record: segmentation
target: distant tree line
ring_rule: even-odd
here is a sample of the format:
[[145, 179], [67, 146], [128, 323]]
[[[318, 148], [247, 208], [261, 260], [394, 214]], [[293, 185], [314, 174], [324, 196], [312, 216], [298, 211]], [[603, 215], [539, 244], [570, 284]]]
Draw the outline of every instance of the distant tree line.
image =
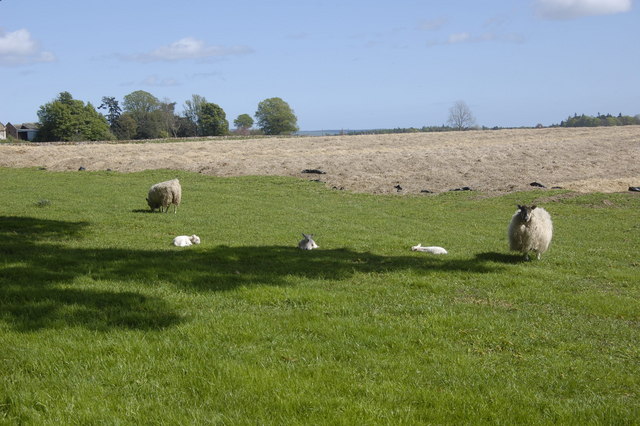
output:
[[[424, 126], [420, 128], [413, 127], [407, 128], [371, 129], [345, 132], [350, 135], [373, 134], [411, 133], [426, 132], [442, 132], [468, 130], [500, 130], [506, 128], [497, 126], [495, 127], [477, 126], [469, 109], [463, 102], [458, 102], [450, 110], [448, 125], [436, 126]], [[596, 117], [584, 115], [575, 115], [563, 121], [559, 125], [555, 124], [549, 127], [587, 127], [610, 126], [640, 125], [640, 114], [635, 116], [625, 116], [621, 114], [614, 116], [610, 114], [605, 115], [599, 113]], [[543, 128], [543, 124], [536, 124], [535, 128]], [[519, 127], [522, 128], [532, 128], [534, 127]]]
[[[182, 115], [175, 114], [176, 103], [168, 100], [160, 100], [146, 91], [139, 90], [126, 95], [121, 103], [114, 97], [103, 96], [101, 105], [96, 109], [91, 103], [75, 100], [69, 92], [61, 92], [57, 98], [39, 108], [38, 113], [40, 128], [35, 141], [137, 140], [176, 137], [182, 138], [200, 136], [224, 136], [230, 134], [229, 123], [224, 110], [219, 105], [209, 102], [202, 96], [194, 94], [184, 105]], [[279, 98], [271, 98], [260, 102], [255, 114], [259, 129], [251, 130], [255, 120], [248, 114], [241, 114], [234, 122], [237, 133], [245, 135], [252, 133], [271, 135], [291, 134], [298, 130], [295, 113], [286, 102]], [[96, 110], [106, 110], [104, 115]]]
[[449, 126], [443, 126], [424, 126], [420, 128], [413, 127], [405, 128], [398, 128], [358, 130], [354, 131], [347, 131], [342, 134], [353, 135], [380, 134], [395, 134], [410, 133], [433, 132], [445, 132], [454, 131], [455, 129]]
[[[175, 113], [176, 103], [166, 99], [160, 100], [146, 91], [139, 90], [126, 95], [120, 103], [115, 97], [103, 96], [101, 105], [96, 109], [91, 103], [75, 100], [69, 92], [61, 92], [57, 98], [39, 108], [38, 113], [40, 128], [35, 141], [129, 140], [215, 136], [224, 136], [231, 133], [225, 111], [217, 104], [208, 101], [205, 97], [195, 94], [184, 103], [182, 116]], [[254, 115], [256, 121], [248, 114], [241, 114], [233, 122], [236, 128], [234, 133], [242, 135], [256, 134], [283, 135], [298, 132], [297, 117], [288, 104], [280, 98], [274, 97], [260, 102]], [[365, 130], [344, 132], [340, 134], [377, 134], [481, 130], [498, 130], [502, 127], [489, 128], [477, 125], [471, 110], [464, 101], [458, 101], [450, 108], [447, 125], [403, 128]], [[598, 113], [597, 117], [575, 114], [554, 127], [583, 127], [640, 125], [640, 116], [606, 115]], [[96, 110], [105, 110], [104, 116]], [[537, 128], [545, 127], [538, 123]], [[258, 128], [253, 130], [254, 122]]]
[[462, 131], [477, 128], [475, 118], [469, 106], [463, 101], [459, 99], [449, 110], [448, 125], [436, 126], [424, 126], [421, 128], [413, 128], [378, 129], [362, 131], [350, 132], [350, 134], [380, 134], [403, 133], [431, 132], [456, 131]]
[[588, 127], [611, 126], [640, 125], [640, 115], [633, 116], [624, 116], [620, 113], [617, 117], [610, 114], [605, 115], [599, 113], [596, 117], [583, 114], [579, 116], [575, 113], [573, 117], [570, 117], [560, 123], [559, 127]]

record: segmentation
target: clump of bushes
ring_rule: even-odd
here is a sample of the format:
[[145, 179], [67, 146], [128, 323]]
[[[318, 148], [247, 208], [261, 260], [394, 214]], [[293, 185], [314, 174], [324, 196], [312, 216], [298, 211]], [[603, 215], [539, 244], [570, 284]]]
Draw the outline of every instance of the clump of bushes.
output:
[[609, 114], [605, 115], [600, 113], [595, 117], [583, 114], [579, 116], [576, 114], [572, 117], [570, 117], [560, 123], [560, 127], [588, 127], [611, 126], [636, 125], [640, 124], [640, 114], [634, 117], [630, 116], [624, 116], [620, 114], [616, 117]]

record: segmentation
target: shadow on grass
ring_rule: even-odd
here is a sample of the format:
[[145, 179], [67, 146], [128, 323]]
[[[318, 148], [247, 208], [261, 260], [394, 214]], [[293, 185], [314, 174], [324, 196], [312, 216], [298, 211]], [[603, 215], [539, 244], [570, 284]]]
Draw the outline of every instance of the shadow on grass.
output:
[[496, 252], [486, 252], [484, 253], [480, 253], [476, 255], [476, 259], [483, 261], [487, 261], [499, 263], [514, 264], [526, 262], [525, 261], [524, 255], [500, 253]]
[[59, 240], [79, 238], [89, 224], [85, 222], [70, 222], [20, 217], [0, 217], [0, 319], [22, 331], [71, 326], [82, 326], [90, 329], [103, 330], [115, 327], [134, 329], [159, 329], [177, 324], [181, 318], [164, 300], [130, 291], [124, 292], [98, 290], [82, 288], [73, 288], [73, 281], [77, 276], [90, 275], [93, 268], [101, 268], [102, 262], [99, 250], [76, 250], [67, 248], [59, 244]]
[[493, 272], [502, 268], [486, 261], [496, 261], [498, 253], [483, 254], [474, 259], [453, 259], [448, 257], [407, 255], [397, 256], [384, 256], [347, 249], [301, 251], [294, 247], [273, 246], [247, 247], [218, 246], [208, 249], [200, 246], [186, 249], [130, 250], [124, 249], [72, 248], [59, 244], [60, 240], [79, 238], [88, 224], [81, 222], [68, 222], [19, 217], [0, 217], [0, 318], [17, 328], [26, 330], [62, 326], [82, 326], [93, 329], [107, 329], [115, 327], [137, 329], [159, 329], [180, 323], [180, 316], [165, 300], [132, 291], [120, 292], [102, 290], [104, 283], [98, 283], [96, 290], [76, 283], [78, 276], [85, 282], [99, 281], [130, 282], [133, 287], [152, 286], [162, 281], [183, 290], [200, 291], [227, 291], [239, 286], [262, 285], [294, 285], [298, 280], [311, 279], [344, 280], [358, 273], [381, 273], [402, 270], [422, 271], [426, 274], [439, 271]]

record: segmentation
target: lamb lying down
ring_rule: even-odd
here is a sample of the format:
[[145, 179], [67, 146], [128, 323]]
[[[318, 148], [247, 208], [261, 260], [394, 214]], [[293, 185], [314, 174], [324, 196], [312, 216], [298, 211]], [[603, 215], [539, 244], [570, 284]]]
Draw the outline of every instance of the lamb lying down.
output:
[[425, 252], [435, 254], [448, 254], [447, 250], [441, 247], [437, 246], [430, 246], [424, 247], [420, 244], [411, 247], [411, 250], [414, 251]]
[[320, 247], [317, 244], [313, 239], [313, 235], [309, 234], [304, 234], [304, 233], [302, 234], [304, 238], [299, 242], [297, 247], [300, 249], [305, 250], [312, 250]]
[[200, 238], [196, 235], [192, 235], [190, 236], [178, 236], [174, 238], [173, 243], [174, 246], [183, 247], [190, 246], [193, 244], [200, 244]]

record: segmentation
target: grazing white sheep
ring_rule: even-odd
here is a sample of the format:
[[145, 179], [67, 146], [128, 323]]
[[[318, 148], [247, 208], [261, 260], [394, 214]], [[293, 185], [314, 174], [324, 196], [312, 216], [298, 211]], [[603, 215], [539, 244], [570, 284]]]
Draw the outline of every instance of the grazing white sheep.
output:
[[298, 248], [304, 250], [311, 250], [319, 247], [313, 239], [313, 235], [309, 234], [304, 234], [305, 233], [302, 234], [304, 238], [298, 243]]
[[200, 238], [196, 235], [192, 235], [190, 236], [178, 236], [173, 239], [173, 244], [174, 246], [183, 247], [190, 246], [193, 244], [200, 244]]
[[550, 215], [544, 208], [534, 205], [530, 206], [522, 205], [518, 205], [518, 209], [512, 218], [508, 228], [508, 233], [510, 249], [524, 254], [526, 260], [529, 260], [529, 252], [535, 252], [538, 260], [548, 248], [551, 242], [553, 231], [552, 221]]
[[181, 186], [178, 178], [171, 180], [154, 184], [150, 188], [146, 200], [152, 212], [157, 208], [162, 212], [168, 212], [168, 208], [172, 203], [174, 206], [174, 213], [177, 213], [177, 207], [181, 201]]
[[448, 254], [447, 250], [442, 247], [436, 246], [428, 246], [424, 247], [419, 244], [411, 247], [412, 252], [413, 251], [425, 252], [433, 254]]

